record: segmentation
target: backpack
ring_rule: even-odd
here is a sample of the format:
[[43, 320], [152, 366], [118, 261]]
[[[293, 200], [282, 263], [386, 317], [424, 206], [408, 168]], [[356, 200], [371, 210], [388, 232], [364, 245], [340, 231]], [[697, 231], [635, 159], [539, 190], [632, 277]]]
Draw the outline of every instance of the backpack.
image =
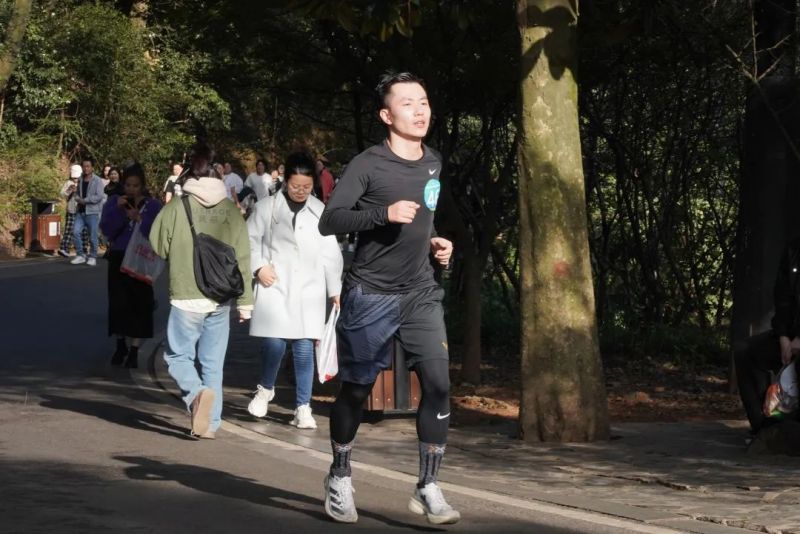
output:
[[183, 195], [182, 199], [192, 234], [194, 249], [193, 265], [196, 284], [203, 295], [216, 302], [223, 303], [240, 296], [244, 293], [244, 282], [238, 264], [234, 248], [227, 244], [205, 233], [197, 233], [194, 226], [190, 208], [188, 195]]

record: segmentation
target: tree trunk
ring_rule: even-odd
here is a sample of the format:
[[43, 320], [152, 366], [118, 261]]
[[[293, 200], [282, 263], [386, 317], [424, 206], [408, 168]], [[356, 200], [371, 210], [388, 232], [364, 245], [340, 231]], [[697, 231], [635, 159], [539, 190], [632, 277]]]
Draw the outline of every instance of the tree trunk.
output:
[[526, 441], [586, 441], [607, 438], [609, 433], [607, 402], [599, 350], [588, 242], [588, 236], [577, 105], [576, 58], [577, 0], [518, 0], [518, 15], [522, 44], [520, 183], [521, 327], [522, 394], [520, 420], [520, 432]]
[[6, 29], [6, 40], [3, 47], [3, 52], [0, 56], [0, 93], [4, 93], [9, 80], [14, 71], [15, 66], [26, 31], [31, 12], [32, 4], [32, 0], [15, 0], [12, 15]]
[[748, 95], [745, 112], [743, 162], [734, 282], [734, 300], [731, 334], [732, 347], [736, 350], [749, 337], [768, 330], [773, 309], [772, 291], [780, 257], [787, 240], [797, 236], [796, 202], [799, 194], [797, 180], [800, 165], [792, 144], [797, 145], [796, 126], [800, 120], [800, 104], [798, 100], [798, 83], [795, 74], [796, 49], [795, 34], [797, 0], [757, 0], [754, 6], [756, 41], [756, 76], [763, 76]]

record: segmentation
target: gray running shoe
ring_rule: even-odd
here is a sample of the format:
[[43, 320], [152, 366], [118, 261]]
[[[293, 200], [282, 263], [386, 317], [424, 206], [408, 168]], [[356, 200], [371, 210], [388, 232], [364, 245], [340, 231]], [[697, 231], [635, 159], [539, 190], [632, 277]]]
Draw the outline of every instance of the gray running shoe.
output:
[[435, 524], [451, 524], [460, 521], [460, 513], [452, 508], [446, 501], [438, 485], [434, 483], [428, 483], [423, 489], [416, 488], [415, 491], [408, 504], [409, 511], [419, 515], [426, 515], [429, 522]]
[[325, 497], [325, 501], [324, 506], [326, 514], [337, 522], [348, 523], [354, 523], [358, 521], [358, 516], [353, 497], [354, 491], [351, 477], [339, 477], [328, 475], [324, 479]]

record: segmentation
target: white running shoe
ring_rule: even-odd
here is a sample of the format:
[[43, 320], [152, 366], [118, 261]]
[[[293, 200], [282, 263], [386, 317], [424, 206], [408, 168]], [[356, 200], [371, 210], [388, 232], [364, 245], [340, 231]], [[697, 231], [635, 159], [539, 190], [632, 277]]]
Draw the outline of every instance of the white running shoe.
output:
[[87, 261], [87, 265], [90, 266], [96, 266], [96, 258], [92, 257], [89, 257]]
[[325, 497], [324, 506], [326, 514], [337, 522], [348, 523], [354, 523], [358, 521], [358, 516], [353, 497], [354, 491], [351, 477], [339, 477], [328, 475], [324, 480]]
[[460, 513], [452, 508], [445, 500], [441, 490], [436, 483], [429, 483], [422, 489], [416, 488], [415, 491], [408, 504], [409, 511], [419, 515], [426, 515], [429, 522], [435, 524], [451, 524], [460, 521]]
[[266, 416], [269, 402], [275, 397], [274, 389], [267, 389], [259, 384], [257, 387], [255, 395], [248, 405], [248, 412], [252, 415], [260, 418]]
[[70, 264], [75, 265], [83, 264], [87, 261], [85, 256], [81, 255], [76, 255], [70, 262]]
[[312, 412], [309, 404], [299, 406], [295, 411], [293, 420], [289, 423], [293, 426], [295, 426], [299, 429], [317, 429], [317, 424], [312, 415]]

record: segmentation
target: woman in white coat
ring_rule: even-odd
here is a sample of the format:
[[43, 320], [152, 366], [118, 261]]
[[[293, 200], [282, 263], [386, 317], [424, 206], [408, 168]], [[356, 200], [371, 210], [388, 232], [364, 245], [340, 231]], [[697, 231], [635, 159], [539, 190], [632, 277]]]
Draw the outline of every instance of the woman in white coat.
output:
[[318, 230], [318, 222], [325, 205], [311, 194], [316, 181], [315, 162], [309, 155], [299, 153], [290, 155], [285, 165], [285, 180], [281, 189], [274, 195], [258, 201], [248, 223], [251, 253], [251, 263], [256, 283], [254, 294], [255, 302], [249, 335], [264, 338], [262, 350], [262, 376], [248, 410], [254, 416], [263, 418], [273, 397], [277, 375], [287, 344], [291, 342], [296, 382], [296, 409], [291, 424], [300, 428], [317, 428], [311, 413], [310, 403], [314, 372], [314, 345], [322, 336], [326, 319], [327, 298], [338, 307], [343, 265], [342, 255], [335, 236], [322, 236]]

